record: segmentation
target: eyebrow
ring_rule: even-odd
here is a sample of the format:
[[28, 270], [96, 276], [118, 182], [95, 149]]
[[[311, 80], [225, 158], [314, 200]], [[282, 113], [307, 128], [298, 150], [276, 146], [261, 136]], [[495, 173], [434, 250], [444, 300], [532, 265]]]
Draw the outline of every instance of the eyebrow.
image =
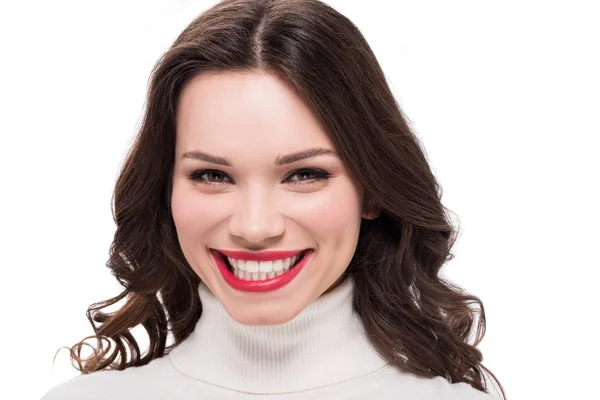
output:
[[[337, 156], [336, 152], [330, 149], [322, 148], [313, 148], [289, 154], [282, 156], [278, 156], [274, 165], [281, 166], [294, 163], [298, 161], [322, 155], [332, 155]], [[198, 150], [192, 150], [194, 151], [189, 151], [183, 154], [181, 158], [189, 158], [197, 160], [204, 161], [224, 166], [232, 166], [232, 162], [226, 158], [212, 155]]]

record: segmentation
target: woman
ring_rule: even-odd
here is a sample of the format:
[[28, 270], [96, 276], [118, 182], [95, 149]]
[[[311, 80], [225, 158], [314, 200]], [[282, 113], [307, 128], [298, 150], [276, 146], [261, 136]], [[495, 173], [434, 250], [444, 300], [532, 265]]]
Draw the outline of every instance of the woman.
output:
[[[456, 236], [440, 200], [439, 188], [418, 141], [406, 123], [372, 51], [357, 28], [332, 8], [315, 0], [225, 0], [202, 14], [182, 32], [153, 70], [143, 124], [119, 176], [114, 193], [114, 216], [117, 226], [108, 265], [125, 289], [119, 296], [91, 306], [87, 312], [97, 340], [92, 357], [81, 356], [86, 338], [69, 349], [82, 375], [52, 389], [43, 399], [198, 399], [278, 398], [287, 399], [489, 399], [482, 354], [476, 347], [486, 331], [482, 302], [440, 278], [438, 272], [447, 259]], [[148, 351], [142, 351], [129, 329], [140, 325], [146, 329], [150, 340]], [[123, 300], [123, 307], [109, 314], [100, 310]], [[473, 327], [476, 334], [474, 344], [467, 343]], [[480, 310], [470, 309], [469, 302], [479, 303]]]

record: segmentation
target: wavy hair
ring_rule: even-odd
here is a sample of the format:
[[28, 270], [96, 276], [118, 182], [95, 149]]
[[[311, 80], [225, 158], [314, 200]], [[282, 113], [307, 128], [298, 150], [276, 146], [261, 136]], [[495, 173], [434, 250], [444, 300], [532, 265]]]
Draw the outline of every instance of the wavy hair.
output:
[[[213, 6], [190, 23], [157, 62], [151, 73], [142, 123], [122, 166], [111, 198], [116, 229], [106, 264], [124, 289], [118, 296], [90, 305], [86, 314], [95, 332], [69, 348], [72, 364], [82, 373], [144, 365], [167, 354], [190, 335], [203, 312], [198, 291], [199, 278], [186, 260], [179, 245], [170, 206], [175, 144], [175, 125], [180, 92], [197, 73], [227, 71], [276, 74], [290, 86], [320, 120], [354, 181], [365, 190], [368, 202], [382, 211], [377, 219], [362, 221], [357, 249], [345, 273], [355, 279], [354, 305], [375, 347], [392, 364], [405, 371], [427, 377], [443, 376], [452, 383], [464, 382], [481, 391], [488, 392], [485, 372], [497, 383], [505, 399], [504, 389], [494, 375], [482, 365], [482, 352], [476, 348], [485, 334], [485, 312], [481, 300], [438, 276], [443, 264], [455, 257], [450, 251], [458, 235], [442, 202], [440, 187], [428, 164], [423, 146], [410, 128], [369, 45], [355, 24], [331, 7], [317, 0], [225, 0]], [[149, 336], [149, 348], [143, 355], [131, 330], [141, 324]], [[115, 311], [101, 311], [123, 300], [124, 304]], [[81, 351], [85, 345], [92, 349], [92, 355], [83, 358]], [[95, 339], [96, 346], [85, 343]]]

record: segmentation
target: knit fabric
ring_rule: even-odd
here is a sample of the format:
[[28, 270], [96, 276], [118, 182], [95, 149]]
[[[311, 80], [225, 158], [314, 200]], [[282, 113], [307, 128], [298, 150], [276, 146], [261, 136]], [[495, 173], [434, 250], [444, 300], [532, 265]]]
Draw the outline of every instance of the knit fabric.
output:
[[312, 302], [292, 320], [281, 325], [263, 326], [250, 326], [241, 324], [232, 319], [220, 302], [202, 282], [198, 289], [204, 311], [192, 334], [167, 355], [140, 367], [132, 367], [122, 371], [101, 371], [73, 378], [51, 390], [41, 400], [74, 399], [112, 400], [131, 399], [168, 399], [173, 400], [196, 399], [283, 399], [296, 400], [319, 399], [353, 399], [492, 400], [491, 396], [477, 390], [465, 383], [451, 384], [442, 377], [426, 378], [402, 371], [391, 365], [377, 352], [370, 342], [360, 319], [352, 307], [354, 281], [350, 276], [333, 290]]

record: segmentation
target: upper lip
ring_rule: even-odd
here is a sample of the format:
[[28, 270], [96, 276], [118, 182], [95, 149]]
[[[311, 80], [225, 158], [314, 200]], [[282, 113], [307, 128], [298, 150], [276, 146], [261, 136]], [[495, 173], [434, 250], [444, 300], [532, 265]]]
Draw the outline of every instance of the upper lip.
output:
[[215, 251], [221, 253], [226, 256], [232, 258], [240, 260], [253, 261], [271, 261], [276, 260], [283, 259], [294, 256], [300, 253], [310, 249], [294, 250], [270, 251], [252, 252], [237, 250], [230, 250], [212, 249]]

